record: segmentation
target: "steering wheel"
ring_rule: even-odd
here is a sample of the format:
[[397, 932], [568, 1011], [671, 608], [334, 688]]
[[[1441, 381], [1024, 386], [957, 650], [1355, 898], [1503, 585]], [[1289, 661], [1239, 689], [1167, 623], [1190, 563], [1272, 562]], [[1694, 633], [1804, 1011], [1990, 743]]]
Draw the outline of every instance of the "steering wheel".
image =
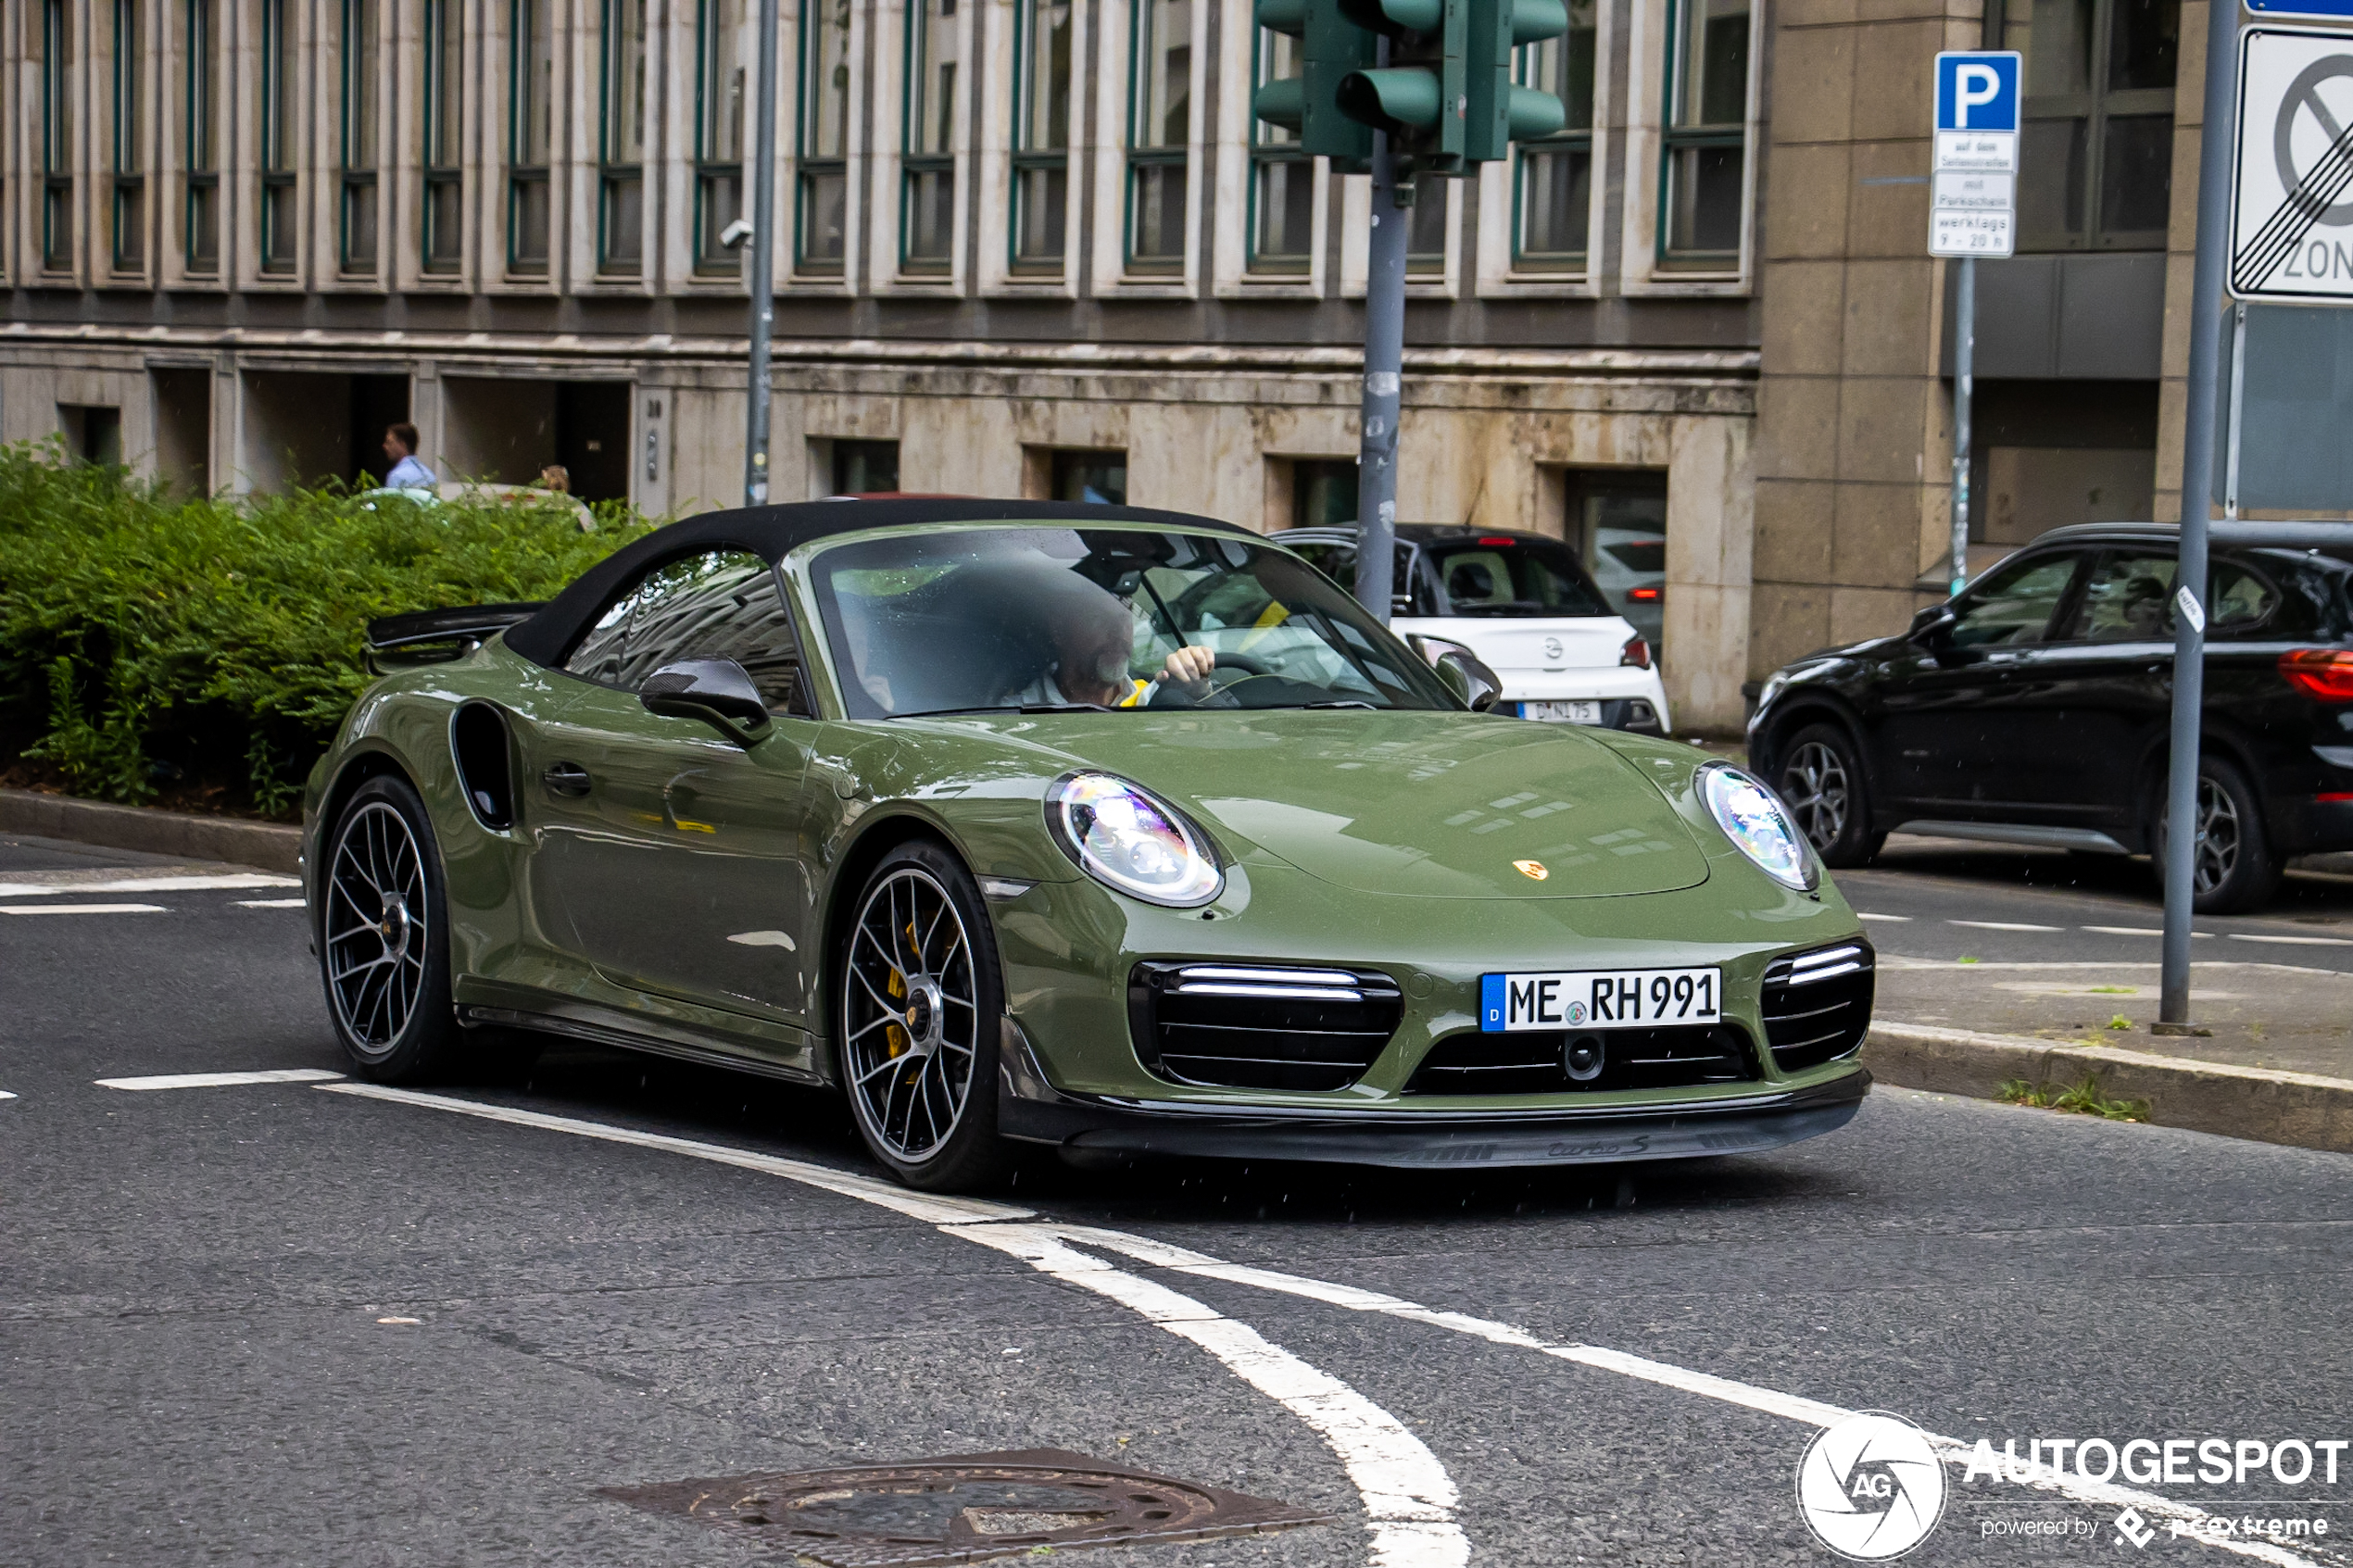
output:
[[1252, 676], [1264, 676], [1273, 672], [1266, 661], [1253, 656], [1220, 651], [1215, 654], [1214, 668], [1238, 670]]

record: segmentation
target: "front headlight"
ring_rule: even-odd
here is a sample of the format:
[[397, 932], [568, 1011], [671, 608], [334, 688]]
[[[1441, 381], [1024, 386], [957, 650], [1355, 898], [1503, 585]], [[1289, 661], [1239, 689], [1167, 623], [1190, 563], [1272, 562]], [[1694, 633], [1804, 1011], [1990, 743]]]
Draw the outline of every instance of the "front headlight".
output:
[[1710, 763], [1701, 769], [1697, 781], [1702, 797], [1725, 835], [1771, 878], [1793, 890], [1811, 891], [1818, 884], [1818, 867], [1805, 840], [1789, 821], [1778, 798], [1751, 776], [1727, 763]]
[[1223, 876], [1205, 834], [1184, 816], [1127, 780], [1098, 772], [1074, 772], [1054, 782], [1045, 802], [1049, 828], [1060, 847], [1086, 872], [1114, 890], [1149, 902], [1174, 908], [1198, 907], [1215, 899], [1223, 890]]

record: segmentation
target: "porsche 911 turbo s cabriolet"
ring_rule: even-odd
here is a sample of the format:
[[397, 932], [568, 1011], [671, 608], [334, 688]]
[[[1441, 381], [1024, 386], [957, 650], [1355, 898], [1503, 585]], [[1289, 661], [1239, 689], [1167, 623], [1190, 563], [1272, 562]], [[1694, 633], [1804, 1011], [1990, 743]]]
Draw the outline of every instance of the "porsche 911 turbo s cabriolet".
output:
[[1191, 516], [1114, 507], [933, 499], [814, 503], [711, 514], [660, 530], [615, 553], [544, 606], [480, 606], [391, 618], [370, 629], [378, 671], [308, 782], [305, 884], [331, 1020], [357, 1072], [382, 1082], [424, 1081], [500, 1044], [560, 1035], [839, 1088], [874, 1158], [910, 1185], [949, 1190], [994, 1181], [1024, 1143], [1103, 1156], [1150, 1153], [1441, 1166], [1568, 1164], [1743, 1153], [1831, 1131], [1852, 1117], [1870, 1080], [1855, 1060], [1871, 1013], [1873, 951], [1779, 800], [1744, 772], [1688, 746], [1608, 730], [1530, 724], [1478, 710], [1493, 694], [1462, 660], [1426, 661], [1300, 558], [1240, 529]]

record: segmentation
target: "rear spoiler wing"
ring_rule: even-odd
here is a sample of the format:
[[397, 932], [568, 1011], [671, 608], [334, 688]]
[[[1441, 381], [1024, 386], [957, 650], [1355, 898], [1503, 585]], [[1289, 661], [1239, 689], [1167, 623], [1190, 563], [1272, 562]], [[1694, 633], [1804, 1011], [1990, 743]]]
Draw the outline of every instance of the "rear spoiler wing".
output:
[[392, 670], [455, 660], [467, 656], [490, 637], [532, 617], [544, 608], [545, 600], [438, 608], [371, 620], [366, 628], [365, 660], [371, 671], [381, 675]]

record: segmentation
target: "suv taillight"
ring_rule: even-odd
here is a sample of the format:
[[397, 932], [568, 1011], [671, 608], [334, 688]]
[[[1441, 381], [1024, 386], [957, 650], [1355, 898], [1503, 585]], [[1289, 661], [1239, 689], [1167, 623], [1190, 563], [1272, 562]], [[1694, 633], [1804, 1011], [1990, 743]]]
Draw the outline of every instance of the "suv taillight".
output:
[[1647, 670], [1652, 667], [1651, 650], [1646, 641], [1638, 635], [1628, 640], [1622, 646], [1619, 665]]
[[2323, 648], [2292, 649], [2281, 655], [2278, 663], [2279, 672], [2303, 694], [2322, 701], [2353, 702], [2353, 651]]

